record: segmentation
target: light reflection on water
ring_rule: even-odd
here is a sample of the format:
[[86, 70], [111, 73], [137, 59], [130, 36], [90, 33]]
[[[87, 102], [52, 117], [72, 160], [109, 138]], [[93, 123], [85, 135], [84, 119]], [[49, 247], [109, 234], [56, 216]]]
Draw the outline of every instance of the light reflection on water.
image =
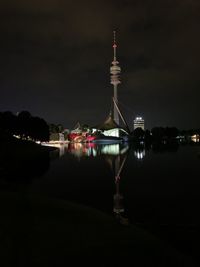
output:
[[98, 145], [91, 143], [70, 143], [69, 145], [68, 143], [67, 151], [77, 157], [81, 157], [86, 156], [91, 157], [96, 157], [102, 155], [107, 155], [116, 156], [121, 155], [127, 152], [129, 148], [129, 146], [127, 143], [121, 144], [100, 145]]
[[[93, 158], [103, 156], [104, 159], [110, 167], [114, 177], [114, 186], [115, 190], [113, 197], [113, 211], [120, 223], [124, 225], [128, 225], [129, 221], [125, 214], [126, 212], [124, 206], [124, 197], [120, 190], [120, 183], [122, 175], [122, 172], [124, 168], [128, 154], [129, 148], [129, 143], [111, 144], [103, 144], [99, 145], [92, 143], [74, 143], [70, 143], [63, 145], [57, 146], [59, 149], [59, 156], [62, 157], [67, 153], [71, 154], [79, 160], [84, 157], [88, 157]], [[141, 161], [145, 156], [145, 149], [142, 145], [141, 147], [134, 150], [134, 155], [137, 160]]]
[[142, 160], [145, 156], [145, 149], [144, 148], [142, 149], [138, 149], [134, 151], [134, 153], [135, 157], [139, 160]]
[[[123, 195], [120, 190], [120, 182], [123, 175], [122, 172], [124, 168], [126, 161], [129, 149], [129, 143], [112, 144], [106, 145], [102, 145], [91, 143], [70, 143], [59, 147], [60, 151], [60, 155], [61, 157], [66, 153], [72, 154], [74, 156], [79, 160], [84, 157], [89, 157], [94, 158], [102, 156], [110, 167], [114, 177], [114, 189], [115, 187], [113, 198], [113, 211], [117, 219], [120, 223], [124, 225], [128, 225], [129, 221], [125, 214], [124, 199]], [[135, 157], [139, 159], [146, 154], [142, 151], [138, 151]], [[138, 158], [138, 155], [142, 155]]]
[[[59, 148], [59, 156], [62, 157], [66, 152], [71, 154], [78, 158], [85, 157], [97, 157], [103, 155], [108, 155], [115, 156], [122, 155], [128, 152], [129, 148], [129, 144], [128, 143], [116, 144], [110, 144], [102, 145], [91, 143], [80, 143], [76, 142], [78, 143], [70, 143], [62, 145], [56, 143], [56, 147]], [[140, 160], [144, 158], [145, 156], [145, 150], [144, 146], [134, 150], [134, 154], [136, 159]]]

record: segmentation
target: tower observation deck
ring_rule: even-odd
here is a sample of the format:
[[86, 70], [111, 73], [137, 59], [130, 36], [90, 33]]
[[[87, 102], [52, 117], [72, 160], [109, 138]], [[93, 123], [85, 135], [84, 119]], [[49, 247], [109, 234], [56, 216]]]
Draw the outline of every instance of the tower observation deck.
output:
[[[116, 51], [117, 47], [116, 40], [116, 31], [114, 31], [113, 34], [114, 35], [113, 42], [113, 60], [111, 64], [112, 64], [110, 68], [111, 80], [111, 84], [112, 84], [114, 89], [113, 96], [114, 99], [117, 104], [118, 102], [118, 91], [117, 93], [118, 86], [121, 82], [119, 76], [121, 72], [121, 67], [120, 69], [119, 62], [117, 60]], [[112, 108], [114, 108], [113, 112], [114, 117], [114, 121], [119, 125], [119, 115], [117, 110], [115, 106]]]

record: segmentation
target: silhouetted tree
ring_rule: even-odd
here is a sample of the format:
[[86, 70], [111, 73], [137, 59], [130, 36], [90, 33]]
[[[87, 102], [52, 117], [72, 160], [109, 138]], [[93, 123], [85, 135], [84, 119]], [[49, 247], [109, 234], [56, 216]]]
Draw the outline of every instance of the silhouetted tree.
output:
[[62, 133], [64, 129], [63, 125], [61, 124], [59, 124], [57, 125], [59, 133]]
[[173, 127], [166, 127], [165, 130], [165, 135], [168, 136], [166, 137], [171, 139], [172, 138], [176, 138], [179, 134], [179, 130], [177, 128]]
[[151, 138], [151, 134], [150, 130], [146, 129], [145, 132], [145, 139], [150, 140]]
[[162, 127], [154, 127], [153, 129], [152, 127], [151, 134], [152, 132], [152, 137], [154, 140], [158, 140], [158, 141], [162, 140], [165, 135], [165, 129]]
[[133, 132], [133, 136], [137, 139], [143, 139], [145, 134], [144, 130], [141, 128], [140, 127], [136, 128]]
[[50, 134], [55, 133], [59, 133], [63, 132], [64, 128], [62, 124], [57, 124], [57, 125], [52, 123], [50, 124], [49, 125], [49, 130]]
[[10, 136], [14, 135], [15, 133], [16, 135], [17, 123], [17, 119], [15, 115], [11, 112], [9, 111], [7, 111], [0, 114], [0, 126], [1, 132], [2, 132], [7, 135]]
[[45, 120], [38, 117], [32, 117], [29, 122], [30, 124], [29, 135], [31, 138], [32, 139], [36, 141], [49, 141], [49, 127]]
[[83, 131], [87, 131], [89, 129], [89, 125], [87, 124], [83, 124], [81, 127], [81, 128]]
[[46, 123], [44, 119], [37, 117], [32, 117], [30, 113], [28, 111], [24, 111], [20, 112], [17, 116], [12, 113], [13, 112], [7, 111], [5, 112], [1, 112], [0, 115], [0, 132], [1, 136], [3, 136], [7, 138], [11, 137], [14, 135], [18, 135], [22, 138], [25, 139], [29, 139], [43, 141], [49, 141], [49, 127], [47, 123]]
[[26, 111], [22, 111], [18, 114], [17, 119], [18, 117], [18, 134], [19, 134], [21, 138], [23, 138], [27, 139], [30, 135], [30, 129], [31, 125], [30, 124], [30, 120], [32, 116], [31, 116], [30, 112]]

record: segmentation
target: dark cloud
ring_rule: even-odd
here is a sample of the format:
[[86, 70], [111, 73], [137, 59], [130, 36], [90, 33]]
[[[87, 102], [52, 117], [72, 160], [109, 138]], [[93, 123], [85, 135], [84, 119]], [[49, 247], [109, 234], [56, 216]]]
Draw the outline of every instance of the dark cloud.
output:
[[117, 28], [118, 56], [122, 70], [122, 83], [119, 88], [119, 100], [129, 107], [124, 111], [130, 123], [136, 114], [144, 115], [148, 128], [157, 125], [176, 125], [182, 128], [199, 127], [198, 99], [200, 95], [199, 86], [200, 39], [198, 34], [200, 21], [199, 15], [200, 5], [199, 0], [147, 1], [143, 0], [131, 1], [85, 1], [43, 0], [38, 1], [12, 0], [2, 0], [0, 4], [0, 30], [1, 34], [0, 47], [0, 88], [1, 92], [0, 105], [1, 110], [9, 109], [15, 112], [22, 109], [27, 109], [35, 115], [43, 116], [49, 122], [61, 122], [67, 127], [72, 127], [78, 120], [91, 124], [95, 124], [103, 120], [109, 111], [112, 88], [110, 84], [109, 69], [112, 58], [112, 30]]

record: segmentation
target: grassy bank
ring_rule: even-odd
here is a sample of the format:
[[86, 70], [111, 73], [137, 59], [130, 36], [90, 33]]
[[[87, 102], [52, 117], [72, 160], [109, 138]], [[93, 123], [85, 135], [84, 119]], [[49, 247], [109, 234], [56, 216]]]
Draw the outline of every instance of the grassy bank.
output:
[[6, 178], [13, 179], [17, 181], [21, 179], [22, 180], [28, 180], [35, 176], [39, 176], [45, 172], [48, 168], [49, 164], [49, 152], [55, 149], [50, 147], [45, 147], [30, 141], [21, 140], [14, 138], [3, 138], [0, 142], [0, 170], [1, 178]]

